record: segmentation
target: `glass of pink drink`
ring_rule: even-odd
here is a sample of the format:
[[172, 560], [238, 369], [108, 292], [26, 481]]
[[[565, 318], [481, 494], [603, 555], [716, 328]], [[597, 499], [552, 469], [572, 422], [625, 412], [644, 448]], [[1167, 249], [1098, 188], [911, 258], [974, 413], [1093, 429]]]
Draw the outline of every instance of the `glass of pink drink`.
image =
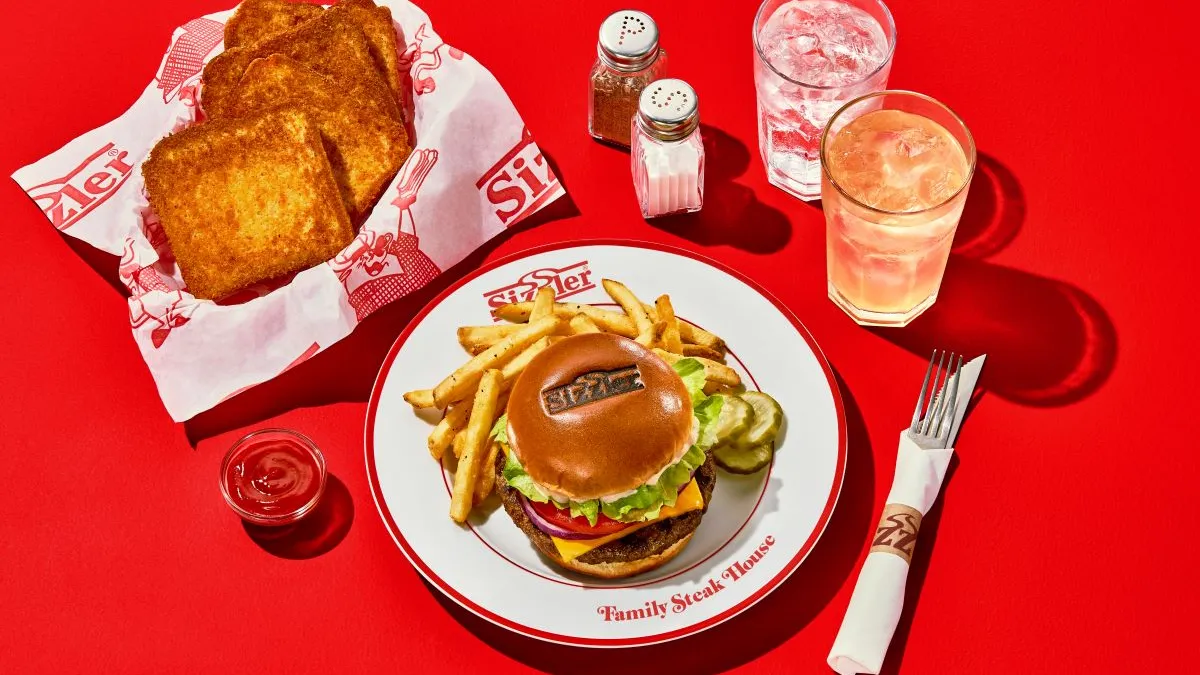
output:
[[896, 36], [892, 15], [882, 0], [765, 0], [757, 11], [754, 28], [756, 93], [760, 155], [771, 184], [803, 200], [813, 200], [820, 196], [821, 175], [819, 159], [821, 133], [830, 118], [847, 100], [886, 88]]
[[883, 91], [854, 99], [836, 112], [821, 137], [822, 201], [827, 223], [827, 268], [829, 297], [861, 325], [905, 326], [935, 302], [976, 163], [976, 150], [970, 131], [954, 112], [929, 96], [905, 91]]

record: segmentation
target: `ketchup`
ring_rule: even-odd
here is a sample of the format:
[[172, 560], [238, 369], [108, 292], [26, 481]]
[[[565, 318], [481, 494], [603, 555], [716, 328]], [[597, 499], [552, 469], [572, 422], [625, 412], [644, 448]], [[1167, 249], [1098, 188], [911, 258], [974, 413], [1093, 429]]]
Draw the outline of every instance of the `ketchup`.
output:
[[319, 450], [309, 439], [299, 433], [280, 429], [265, 429], [253, 433], [240, 440], [227, 454], [222, 467], [221, 484], [223, 494], [229, 506], [243, 518], [256, 524], [281, 525], [293, 523], [311, 511], [319, 500], [325, 486], [326, 470], [324, 459]]

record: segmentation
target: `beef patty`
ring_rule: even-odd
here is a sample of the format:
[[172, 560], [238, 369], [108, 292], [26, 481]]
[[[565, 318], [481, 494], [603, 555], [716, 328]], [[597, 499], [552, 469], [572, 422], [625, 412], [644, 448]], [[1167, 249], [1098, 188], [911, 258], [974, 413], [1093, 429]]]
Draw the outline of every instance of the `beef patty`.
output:
[[[695, 479], [703, 497], [704, 507], [699, 511], [694, 511], [657, 522], [595, 549], [575, 559], [582, 563], [591, 564], [625, 562], [646, 558], [662, 552], [681, 539], [691, 534], [698, 526], [708, 506], [716, 480], [714, 459], [708, 454], [706, 461], [696, 472]], [[505, 462], [505, 456], [503, 452], [497, 454], [495, 469], [497, 475], [496, 486], [508, 515], [543, 554], [553, 559], [561, 559], [551, 537], [534, 525], [521, 507], [519, 491], [509, 487], [503, 478], [502, 472]]]

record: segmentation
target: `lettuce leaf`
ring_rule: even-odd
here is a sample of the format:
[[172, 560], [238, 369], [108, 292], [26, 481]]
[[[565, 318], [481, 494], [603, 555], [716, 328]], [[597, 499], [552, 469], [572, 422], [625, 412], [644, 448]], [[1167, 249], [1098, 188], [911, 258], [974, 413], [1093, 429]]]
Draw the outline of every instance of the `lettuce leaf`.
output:
[[569, 505], [570, 513], [571, 517], [578, 517], [582, 515], [587, 518], [589, 525], [594, 526], [597, 521], [599, 510], [599, 500], [587, 500], [589, 501], [578, 502], [572, 501]]
[[631, 494], [611, 502], [601, 502], [601, 511], [610, 518], [627, 522], [635, 522], [657, 518], [662, 505], [675, 506], [679, 491], [691, 480], [692, 473], [706, 461], [706, 453], [694, 444], [680, 460], [665, 470], [655, 484], [641, 486]]
[[633, 522], [649, 519], [645, 515], [652, 510], [656, 517], [658, 512], [665, 500], [665, 495], [657, 483], [652, 485], [643, 485], [636, 490], [632, 494], [612, 502], [600, 502], [600, 508], [605, 515], [614, 520]]
[[712, 447], [716, 441], [716, 428], [718, 419], [724, 403], [724, 396], [715, 395], [706, 398], [694, 407], [695, 416], [699, 422], [699, 430], [696, 445], [705, 451]]
[[685, 358], [673, 363], [673, 368], [683, 381], [688, 391], [694, 407], [707, 398], [703, 391], [706, 381], [703, 365], [697, 360], [693, 358]]
[[506, 463], [502, 471], [502, 475], [507, 485], [521, 493], [529, 500], [541, 503], [549, 502], [549, 496], [543, 492], [536, 482], [527, 474], [513, 452], [505, 448]]
[[664, 501], [669, 505], [674, 505], [676, 494], [689, 480], [693, 471], [699, 468], [706, 459], [705, 453], [697, 445], [693, 445], [681, 459], [681, 460], [664, 471], [657, 484], [664, 494]]
[[507, 433], [507, 413], [503, 413], [497, 420], [490, 432], [490, 437], [495, 439], [501, 443], [508, 444]]

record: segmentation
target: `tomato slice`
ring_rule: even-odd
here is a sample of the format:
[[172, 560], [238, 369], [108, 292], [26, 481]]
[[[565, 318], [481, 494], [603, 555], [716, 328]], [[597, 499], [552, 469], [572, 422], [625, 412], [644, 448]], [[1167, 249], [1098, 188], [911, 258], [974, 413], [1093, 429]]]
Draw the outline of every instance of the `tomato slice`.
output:
[[541, 516], [555, 526], [578, 533], [599, 537], [621, 531], [631, 524], [614, 520], [600, 513], [594, 526], [589, 524], [585, 516], [571, 518], [569, 509], [560, 509], [552, 502], [541, 503], [530, 501], [531, 506]]

